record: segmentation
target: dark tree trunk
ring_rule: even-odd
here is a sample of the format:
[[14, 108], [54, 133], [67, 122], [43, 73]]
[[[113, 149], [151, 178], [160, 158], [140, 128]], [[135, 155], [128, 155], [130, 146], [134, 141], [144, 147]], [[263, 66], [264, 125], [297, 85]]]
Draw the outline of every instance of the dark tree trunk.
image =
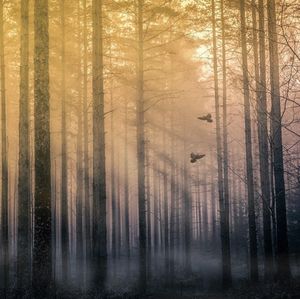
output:
[[138, 0], [137, 15], [138, 52], [137, 75], [137, 107], [136, 111], [137, 123], [137, 149], [138, 171], [138, 204], [139, 226], [139, 272], [139, 288], [141, 293], [145, 293], [146, 289], [146, 211], [145, 188], [145, 148], [144, 115], [144, 31], [143, 27], [144, 19], [143, 15], [144, 5], [144, 0]]
[[243, 78], [244, 100], [245, 133], [246, 158], [246, 162], [248, 201], [248, 209], [249, 231], [250, 260], [250, 277], [252, 282], [256, 282], [258, 279], [258, 272], [257, 249], [256, 221], [255, 217], [254, 196], [253, 162], [252, 153], [251, 119], [250, 110], [250, 99], [249, 84], [248, 71], [247, 46], [246, 35], [247, 33], [246, 28], [245, 5], [245, 0], [241, 0], [240, 3], [241, 31], [242, 56], [243, 64]]
[[265, 19], [264, 15], [264, 0], [259, 0], [259, 5], [258, 9], [259, 13], [259, 42], [258, 44], [257, 34], [256, 1], [252, 0], [253, 31], [253, 41], [255, 73], [257, 94], [257, 115], [258, 119], [257, 124], [258, 133], [259, 151], [260, 173], [260, 181], [262, 198], [263, 212], [264, 249], [265, 259], [265, 270], [265, 278], [268, 279], [272, 278], [273, 272], [273, 259], [272, 236], [271, 226], [270, 203], [271, 196], [270, 191], [269, 156], [268, 139], [268, 125], [267, 123], [268, 119], [266, 86], [266, 62], [265, 47], [266, 49], [265, 40], [265, 27], [264, 23]]
[[211, 198], [210, 196], [211, 202], [211, 213], [212, 237], [212, 244], [215, 244], [216, 242], [216, 233], [217, 235], [216, 226], [216, 211], [215, 184], [215, 174], [213, 160], [213, 156], [212, 149], [210, 149], [211, 153], [211, 164], [210, 169], [211, 167], [210, 175], [211, 193]]
[[[188, 183], [188, 175], [187, 164], [185, 160], [183, 162], [182, 176], [183, 174], [183, 203], [184, 219], [183, 217], [184, 223], [184, 252], [185, 250], [184, 257], [185, 258], [184, 265], [185, 271], [187, 275], [191, 274], [191, 234], [192, 224], [191, 226], [192, 220], [191, 218], [192, 214], [192, 199], [190, 195]], [[184, 140], [183, 156], [187, 151], [186, 148], [186, 140]]]
[[151, 196], [150, 175], [150, 154], [149, 145], [146, 149], [145, 164], [146, 162], [146, 192], [147, 206], [146, 204], [147, 212], [147, 279], [149, 280], [151, 277], [151, 261], [152, 241], [152, 225], [151, 216], [152, 218], [151, 211]]
[[222, 259], [222, 273], [223, 287], [228, 288], [232, 282], [231, 272], [230, 257], [230, 253], [229, 232], [226, 228], [226, 222], [224, 194], [223, 167], [221, 136], [220, 114], [219, 91], [217, 57], [217, 48], [216, 25], [215, 0], [212, 0], [212, 16], [213, 38], [213, 43], [214, 77], [215, 99], [216, 123], [216, 141], [217, 145], [218, 179], [219, 207], [220, 211], [220, 233], [221, 237]]
[[30, 190], [30, 155], [29, 148], [30, 144], [29, 129], [29, 69], [28, 65], [29, 59], [29, 0], [21, 0], [21, 42], [20, 55], [21, 59], [20, 74], [20, 97], [19, 120], [19, 165], [18, 188], [18, 227], [17, 262], [17, 274], [18, 288], [23, 294], [24, 290], [29, 289], [31, 277], [31, 269], [30, 265], [31, 261], [31, 213]]
[[0, 8], [0, 53], [1, 87], [1, 144], [2, 166], [2, 171], [1, 206], [1, 234], [2, 254], [3, 262], [2, 273], [3, 285], [6, 292], [8, 286], [9, 264], [8, 260], [9, 258], [9, 234], [8, 230], [9, 226], [8, 212], [8, 173], [7, 150], [7, 118], [6, 111], [7, 107], [6, 98], [6, 82], [4, 48], [4, 33], [3, 28], [4, 16], [3, 11], [4, 1], [1, 1]]
[[[174, 140], [174, 136], [172, 133], [171, 139], [171, 158], [170, 181], [170, 185], [171, 183], [170, 190], [170, 254], [170, 274], [171, 284], [175, 283], [174, 282], [175, 268], [175, 240], [176, 226], [175, 228], [176, 223], [175, 219], [176, 213], [175, 209], [176, 205], [176, 193], [175, 170], [175, 157], [174, 148], [175, 144]], [[174, 101], [172, 101], [171, 114], [170, 126], [171, 132], [174, 133]]]
[[207, 249], [208, 243], [208, 229], [209, 231], [208, 222], [208, 200], [207, 193], [208, 195], [207, 184], [207, 171], [206, 164], [204, 161], [203, 170], [204, 170], [201, 183], [202, 185], [202, 191], [203, 207], [202, 205], [203, 219], [202, 223], [203, 225], [203, 237], [204, 245]]
[[231, 258], [230, 233], [230, 214], [229, 191], [229, 179], [228, 170], [229, 166], [228, 147], [228, 135], [227, 112], [227, 78], [226, 43], [226, 34], [225, 30], [226, 26], [224, 11], [224, 0], [221, 0], [221, 16], [222, 38], [222, 59], [223, 89], [223, 164], [224, 186], [224, 219], [225, 225], [224, 232], [226, 240], [226, 260], [228, 265], [229, 287], [232, 283]]
[[87, 53], [87, 46], [88, 48], [87, 39], [87, 7], [86, 0], [83, 0], [83, 62], [83, 135], [84, 167], [84, 196], [85, 204], [84, 208], [85, 214], [85, 226], [86, 254], [86, 258], [89, 259], [91, 255], [91, 229], [90, 222], [91, 224], [90, 201], [90, 193], [89, 160], [89, 152], [88, 139], [89, 135], [88, 124], [88, 101], [87, 92], [88, 76]]
[[94, 264], [94, 286], [98, 289], [104, 292], [104, 288], [106, 279], [107, 255], [107, 233], [106, 210], [106, 182], [105, 159], [105, 141], [104, 118], [104, 99], [103, 76], [103, 35], [102, 0], [92, 0], [93, 38], [93, 123], [93, 233], [92, 252]]
[[[167, 163], [165, 158], [163, 161], [163, 193], [164, 209], [163, 207], [164, 213], [164, 243], [165, 259], [165, 263], [166, 279], [168, 282], [169, 278], [169, 215], [168, 194], [168, 182], [167, 167]], [[163, 148], [165, 154], [166, 152], [166, 124], [163, 129]]]
[[[127, 101], [126, 99], [125, 106], [125, 122], [124, 127], [125, 125], [124, 148], [124, 179], [124, 189], [125, 219], [125, 226], [124, 230], [125, 238], [124, 236], [125, 242], [125, 246], [126, 254], [129, 259], [130, 255], [130, 229], [129, 224], [130, 226], [129, 215], [129, 180], [128, 159], [128, 112]], [[148, 197], [147, 195], [147, 200], [149, 200]], [[149, 187], [147, 183], [148, 189]]]
[[35, 130], [35, 189], [34, 212], [34, 234], [33, 257], [33, 270], [34, 292], [35, 298], [46, 298], [50, 295], [52, 275], [51, 233], [51, 176], [50, 153], [50, 127], [49, 123], [50, 119], [49, 82], [49, 47], [48, 24], [48, 0], [35, 1], [34, 12], [35, 17], [34, 26], [35, 33], [34, 58], [34, 93], [35, 105], [34, 114], [35, 122], [34, 126]]
[[63, 280], [67, 280], [68, 274], [69, 247], [69, 238], [68, 211], [68, 179], [67, 146], [66, 117], [66, 95], [65, 72], [65, 57], [66, 59], [65, 50], [65, 0], [60, 0], [60, 15], [61, 37], [61, 139], [61, 204], [61, 238], [62, 260], [62, 274]]
[[[158, 219], [159, 221], [158, 210], [158, 202], [159, 194], [158, 190], [159, 180], [159, 172], [157, 160], [157, 157], [155, 157], [155, 153], [153, 150], [153, 172], [152, 170], [153, 176], [153, 233], [154, 253], [156, 256], [158, 252], [159, 242], [159, 227]], [[155, 143], [154, 141], [154, 146], [156, 146]], [[152, 135], [155, 135], [155, 131], [154, 134]]]
[[203, 230], [202, 211], [203, 209], [202, 204], [201, 187], [200, 189], [201, 184], [200, 173], [200, 166], [198, 166], [197, 169], [197, 191], [197, 199], [196, 197], [197, 203], [197, 209], [198, 219], [199, 237], [200, 245], [202, 248], [203, 244]]
[[290, 275], [289, 255], [289, 251], [287, 231], [287, 226], [285, 188], [284, 167], [282, 141], [282, 125], [281, 121], [282, 117], [281, 113], [280, 92], [279, 64], [277, 30], [276, 26], [276, 5], [274, 0], [267, 0], [268, 19], [269, 39], [270, 71], [271, 93], [272, 108], [271, 117], [272, 147], [274, 161], [273, 164], [275, 188], [276, 208], [277, 232], [277, 243], [278, 273], [279, 276], [285, 279], [289, 279]]
[[80, 279], [82, 278], [83, 256], [83, 247], [84, 243], [83, 230], [83, 197], [84, 193], [83, 182], [84, 173], [83, 164], [83, 129], [82, 114], [83, 110], [82, 91], [82, 80], [81, 67], [82, 63], [81, 56], [81, 39], [80, 28], [81, 30], [80, 21], [80, 3], [78, 0], [77, 7], [77, 11], [78, 15], [77, 18], [78, 40], [77, 46], [78, 64], [77, 75], [78, 73], [78, 97], [77, 130], [77, 137], [76, 170], [76, 179], [77, 183], [76, 190], [76, 252], [77, 272]]
[[118, 223], [117, 218], [117, 209], [118, 211], [117, 204], [116, 192], [115, 173], [115, 152], [114, 131], [114, 121], [113, 102], [112, 87], [111, 90], [110, 96], [111, 112], [112, 110], [111, 117], [110, 127], [111, 131], [111, 163], [110, 167], [111, 167], [110, 171], [111, 179], [111, 204], [112, 212], [111, 210], [112, 220], [112, 255], [114, 259], [116, 258], [117, 254], [117, 238], [118, 234], [117, 227]]

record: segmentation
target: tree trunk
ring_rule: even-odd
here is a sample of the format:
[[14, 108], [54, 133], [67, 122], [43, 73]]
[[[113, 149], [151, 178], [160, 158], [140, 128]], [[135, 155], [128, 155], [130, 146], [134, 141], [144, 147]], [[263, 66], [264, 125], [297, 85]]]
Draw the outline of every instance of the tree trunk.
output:
[[212, 16], [213, 38], [213, 51], [214, 77], [215, 99], [216, 125], [216, 141], [217, 145], [218, 179], [219, 207], [220, 209], [220, 231], [221, 237], [222, 259], [222, 274], [223, 288], [229, 288], [232, 282], [231, 273], [230, 256], [229, 254], [230, 250], [229, 237], [228, 232], [226, 229], [225, 204], [224, 199], [224, 191], [223, 170], [221, 138], [220, 112], [219, 93], [218, 73], [217, 58], [217, 48], [216, 25], [215, 0], [212, 0]]
[[2, 165], [2, 177], [1, 200], [1, 206], [2, 204], [1, 213], [1, 233], [2, 253], [3, 261], [2, 274], [3, 284], [5, 291], [8, 286], [8, 279], [9, 263], [8, 265], [9, 249], [8, 220], [8, 173], [7, 150], [7, 138], [6, 103], [6, 84], [5, 67], [4, 46], [3, 17], [4, 19], [3, 11], [4, 1], [1, 2], [0, 9], [0, 53], [1, 83], [1, 143]]
[[136, 111], [137, 123], [137, 149], [138, 171], [138, 203], [139, 225], [139, 265], [140, 269], [139, 278], [139, 287], [141, 293], [145, 293], [146, 289], [146, 212], [145, 189], [145, 148], [144, 115], [144, 33], [143, 24], [144, 20], [143, 16], [144, 4], [144, 0], [138, 0], [137, 28], [138, 40], [138, 51], [137, 74], [137, 107]]
[[18, 288], [24, 295], [23, 291], [29, 288], [31, 276], [30, 266], [31, 258], [31, 237], [30, 233], [31, 229], [31, 213], [30, 190], [30, 155], [29, 148], [30, 144], [29, 129], [29, 69], [28, 65], [29, 59], [29, 0], [21, 0], [21, 42], [20, 55], [21, 59], [20, 74], [20, 86], [19, 131], [19, 165], [18, 188], [18, 225], [17, 274]]
[[[171, 160], [170, 179], [171, 183], [170, 190], [170, 241], [170, 272], [171, 284], [175, 283], [174, 282], [175, 268], [175, 238], [176, 226], [175, 228], [176, 223], [175, 219], [176, 213], [175, 209], [176, 205], [176, 197], [175, 170], [175, 166], [174, 141], [174, 137], [172, 133], [171, 140]], [[174, 101], [172, 101], [171, 116], [171, 123], [170, 128], [171, 126], [171, 132], [174, 132]]]
[[83, 0], [83, 9], [84, 13], [83, 18], [83, 75], [83, 139], [84, 147], [83, 145], [84, 155], [84, 192], [85, 208], [84, 206], [85, 214], [85, 232], [86, 240], [85, 244], [86, 248], [86, 257], [88, 260], [91, 255], [91, 229], [90, 225], [91, 221], [90, 212], [90, 187], [89, 189], [90, 184], [89, 165], [89, 152], [88, 139], [89, 135], [88, 124], [88, 103], [87, 92], [88, 76], [87, 53], [87, 7], [86, 0]]
[[[159, 242], [159, 235], [158, 218], [159, 220], [158, 211], [158, 202], [159, 194], [158, 190], [159, 180], [159, 172], [157, 160], [157, 157], [155, 157], [155, 153], [153, 150], [153, 172], [152, 170], [153, 176], [153, 223], [154, 249], [154, 253], [156, 256], [158, 252]], [[154, 146], [156, 146], [154, 141], [153, 140]], [[155, 136], [155, 131], [153, 135]]]
[[147, 266], [147, 279], [149, 280], [151, 277], [151, 261], [152, 241], [152, 227], [151, 222], [152, 224], [151, 217], [152, 217], [151, 212], [151, 196], [150, 175], [150, 154], [149, 145], [146, 149], [146, 155], [145, 159], [146, 165], [146, 188], [147, 210]]
[[66, 280], [68, 276], [69, 246], [69, 239], [68, 210], [68, 179], [67, 146], [66, 117], [66, 95], [65, 72], [65, 12], [64, 14], [65, 6], [65, 0], [60, 0], [60, 14], [61, 36], [61, 139], [61, 204], [61, 238], [62, 260], [62, 274], [63, 280]]
[[77, 7], [77, 22], [78, 38], [77, 47], [78, 63], [77, 68], [78, 82], [78, 101], [77, 124], [77, 136], [76, 169], [76, 209], [76, 256], [77, 270], [78, 276], [80, 280], [84, 277], [82, 276], [83, 270], [83, 246], [84, 242], [83, 231], [83, 223], [84, 219], [83, 210], [83, 190], [84, 192], [83, 183], [84, 172], [83, 165], [83, 135], [82, 114], [83, 110], [82, 91], [82, 80], [81, 67], [82, 63], [81, 56], [81, 39], [80, 28], [81, 30], [80, 21], [80, 3], [78, 0]]
[[35, 189], [34, 212], [34, 234], [33, 257], [33, 268], [34, 298], [46, 298], [50, 295], [52, 275], [51, 233], [51, 180], [50, 147], [50, 109], [49, 104], [49, 47], [48, 24], [48, 0], [35, 1], [34, 12], [35, 18], [34, 27], [35, 31], [34, 60], [34, 87], [35, 111], [34, 109], [35, 122], [34, 126], [35, 130]]
[[208, 222], [208, 203], [207, 196], [208, 192], [207, 187], [207, 171], [206, 164], [204, 161], [203, 169], [204, 171], [203, 172], [201, 184], [202, 184], [202, 188], [201, 188], [203, 196], [202, 195], [203, 200], [203, 204], [202, 208], [203, 214], [203, 223], [202, 221], [203, 227], [203, 235], [204, 247], [207, 248], [208, 244], [208, 233], [209, 229]]
[[232, 283], [231, 262], [231, 257], [230, 234], [230, 215], [229, 192], [229, 188], [228, 169], [229, 165], [228, 150], [228, 142], [227, 105], [227, 74], [226, 51], [226, 35], [225, 31], [226, 25], [224, 11], [224, 0], [221, 0], [221, 17], [222, 39], [222, 63], [223, 85], [223, 164], [224, 186], [224, 217], [225, 225], [224, 232], [226, 240], [226, 262], [228, 265], [229, 287]]
[[289, 251], [287, 231], [286, 202], [285, 193], [284, 164], [283, 158], [282, 137], [282, 125], [281, 121], [282, 117], [281, 113], [280, 92], [279, 65], [278, 47], [276, 23], [276, 5], [274, 0], [267, 0], [268, 19], [269, 39], [270, 71], [271, 93], [272, 108], [271, 117], [271, 123], [272, 139], [274, 163], [273, 166], [275, 187], [276, 209], [277, 231], [277, 241], [278, 275], [283, 278], [289, 279], [290, 275], [289, 255]]
[[256, 1], [252, 0], [253, 31], [253, 40], [254, 58], [255, 72], [257, 96], [257, 114], [258, 120], [257, 124], [259, 148], [260, 176], [260, 181], [262, 198], [263, 212], [264, 249], [265, 259], [264, 270], [265, 278], [268, 279], [272, 278], [273, 270], [273, 260], [272, 237], [271, 225], [270, 204], [271, 195], [270, 194], [269, 154], [268, 143], [268, 125], [267, 123], [268, 119], [266, 87], [266, 77], [265, 36], [265, 28], [264, 23], [265, 19], [264, 15], [264, 0], [259, 0], [259, 5], [258, 9], [259, 13], [259, 44], [257, 39], [256, 8]]
[[112, 87], [111, 89], [110, 97], [111, 111], [111, 120], [110, 124], [111, 134], [111, 167], [110, 171], [111, 179], [111, 190], [112, 220], [112, 255], [114, 259], [116, 259], [117, 253], [117, 237], [118, 233], [117, 228], [117, 201], [116, 194], [115, 173], [115, 153], [114, 132], [114, 121], [113, 102]]
[[107, 255], [107, 234], [106, 211], [106, 182], [105, 159], [105, 141], [104, 118], [104, 99], [103, 76], [103, 37], [102, 0], [92, 0], [93, 38], [93, 123], [93, 234], [92, 251], [95, 275], [94, 286], [103, 292], [106, 279]]
[[211, 153], [211, 164], [210, 168], [211, 168], [210, 174], [211, 192], [211, 214], [212, 232], [212, 236], [211, 234], [212, 240], [212, 244], [216, 244], [216, 208], [215, 189], [215, 179], [213, 159], [213, 154], [212, 149], [210, 149]]
[[248, 201], [248, 209], [249, 231], [250, 260], [250, 277], [252, 282], [258, 281], [258, 272], [257, 249], [256, 222], [255, 218], [254, 195], [253, 168], [251, 126], [250, 103], [249, 81], [248, 74], [247, 44], [246, 39], [246, 28], [245, 5], [245, 0], [241, 0], [240, 3], [241, 32], [241, 36], [243, 68], [243, 78], [244, 100], [245, 133], [246, 158], [246, 162]]
[[[168, 281], [169, 277], [169, 215], [168, 194], [168, 185], [167, 166], [166, 159], [164, 159], [163, 162], [163, 190], [164, 210], [164, 238], [165, 264], [166, 278]], [[163, 148], [165, 154], [166, 152], [166, 126], [164, 126], [163, 130]]]
[[197, 176], [196, 174], [197, 180], [197, 201], [198, 210], [197, 208], [198, 219], [199, 235], [200, 246], [202, 247], [203, 245], [203, 230], [202, 211], [203, 209], [202, 204], [201, 187], [200, 189], [201, 184], [200, 173], [200, 168], [198, 165], [197, 170]]
[[[191, 234], [192, 224], [191, 226], [192, 220], [191, 218], [192, 214], [192, 205], [191, 198], [188, 185], [188, 175], [187, 164], [184, 158], [183, 165], [182, 173], [183, 177], [183, 196], [184, 226], [184, 255], [185, 259], [184, 264], [185, 271], [187, 275], [191, 274]], [[187, 151], [186, 146], [186, 140], [184, 140], [183, 152], [183, 156]], [[184, 126], [185, 128], [185, 123]]]
[[[130, 226], [129, 215], [129, 179], [128, 160], [129, 156], [128, 155], [128, 106], [127, 108], [128, 103], [126, 99], [125, 106], [125, 122], [124, 127], [125, 125], [124, 144], [124, 173], [125, 171], [124, 178], [124, 192], [125, 214], [125, 227], [124, 231], [125, 235], [124, 240], [125, 238], [125, 246], [126, 254], [129, 259], [130, 255], [130, 229], [129, 224]], [[148, 201], [148, 196], [147, 199]]]

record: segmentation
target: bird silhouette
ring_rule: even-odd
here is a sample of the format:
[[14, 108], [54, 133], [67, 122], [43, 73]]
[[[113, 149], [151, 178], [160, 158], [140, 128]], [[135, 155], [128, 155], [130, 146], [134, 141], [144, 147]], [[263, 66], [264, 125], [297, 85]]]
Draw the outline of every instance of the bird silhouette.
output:
[[212, 123], [213, 122], [212, 115], [209, 113], [205, 116], [198, 117], [199, 120], [207, 121], [208, 123]]
[[196, 162], [206, 156], [204, 154], [200, 154], [196, 153], [195, 155], [195, 153], [191, 153], [190, 158], [191, 156], [191, 161], [189, 162], [193, 163], [197, 163]]

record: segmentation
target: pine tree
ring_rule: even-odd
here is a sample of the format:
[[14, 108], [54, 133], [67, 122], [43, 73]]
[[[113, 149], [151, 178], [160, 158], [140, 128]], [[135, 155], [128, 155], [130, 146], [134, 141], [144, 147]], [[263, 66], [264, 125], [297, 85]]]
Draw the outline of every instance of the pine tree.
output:
[[29, 57], [29, 0], [21, 0], [21, 43], [20, 54], [21, 58], [20, 75], [20, 96], [19, 129], [19, 165], [18, 188], [18, 248], [17, 253], [18, 257], [17, 262], [18, 269], [17, 270], [18, 289], [20, 290], [29, 288], [30, 283], [31, 241], [31, 211], [30, 192], [31, 188], [30, 183], [30, 155], [29, 148], [30, 144], [29, 129]]
[[50, 295], [52, 275], [51, 232], [51, 182], [50, 147], [50, 128], [49, 123], [50, 117], [49, 80], [49, 47], [48, 24], [48, 0], [35, 1], [34, 12], [35, 17], [34, 26], [35, 35], [34, 58], [34, 92], [35, 108], [34, 112], [35, 144], [35, 186], [34, 217], [34, 234], [33, 257], [33, 280], [34, 294], [35, 298], [46, 298]]
[[257, 248], [256, 221], [255, 217], [254, 196], [253, 166], [252, 149], [251, 125], [250, 104], [249, 78], [248, 73], [248, 66], [246, 32], [245, 2], [246, 0], [241, 0], [240, 3], [241, 32], [242, 57], [243, 79], [244, 101], [244, 110], [245, 132], [246, 160], [246, 169], [248, 200], [248, 210], [249, 232], [250, 260], [250, 277], [252, 282], [256, 282], [258, 279], [258, 271]]

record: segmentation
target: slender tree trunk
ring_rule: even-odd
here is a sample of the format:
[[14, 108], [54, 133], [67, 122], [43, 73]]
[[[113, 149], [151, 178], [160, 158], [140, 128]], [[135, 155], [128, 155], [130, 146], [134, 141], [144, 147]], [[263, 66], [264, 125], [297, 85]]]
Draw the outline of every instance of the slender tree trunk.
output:
[[[167, 166], [166, 159], [164, 159], [163, 162], [163, 190], [164, 210], [164, 243], [165, 249], [164, 247], [165, 253], [165, 265], [166, 277], [168, 281], [169, 279], [169, 263], [170, 265], [169, 258], [169, 215], [168, 194], [168, 183]], [[166, 127], [164, 127], [163, 136], [163, 148], [165, 154], [166, 152]]]
[[[125, 235], [125, 246], [126, 254], [129, 259], [130, 255], [130, 229], [129, 224], [130, 226], [129, 217], [129, 181], [128, 160], [128, 110], [128, 104], [126, 99], [125, 106], [125, 121], [124, 152], [124, 173], [125, 171], [124, 178], [124, 194], [125, 214], [125, 227], [124, 231]], [[148, 196], [147, 199], [148, 201]]]
[[211, 153], [211, 164], [210, 168], [211, 168], [210, 174], [211, 192], [211, 213], [212, 231], [212, 244], [215, 244], [216, 242], [216, 209], [215, 190], [215, 178], [213, 160], [213, 151], [214, 150], [210, 149]]
[[[117, 157], [117, 185], [116, 183], [117, 192], [116, 196], [117, 200], [117, 240], [117, 252], [119, 257], [121, 256], [122, 248], [122, 227], [121, 204], [121, 200], [120, 185], [121, 187], [120, 178], [120, 153], [118, 150]], [[119, 148], [118, 144], [117, 147], [118, 148]]]
[[[171, 281], [172, 285], [174, 283], [175, 267], [175, 233], [176, 231], [175, 226], [176, 222], [175, 219], [176, 213], [175, 209], [176, 203], [176, 199], [175, 194], [176, 196], [175, 174], [175, 165], [174, 144], [174, 137], [172, 134], [171, 139], [171, 162], [170, 179], [171, 183], [170, 190], [170, 203], [171, 205], [170, 210], [171, 208], [170, 215], [170, 271]], [[173, 103], [172, 101], [171, 122], [171, 131], [174, 132], [174, 112]]]
[[203, 230], [202, 211], [203, 209], [202, 204], [201, 187], [200, 189], [201, 184], [200, 175], [200, 168], [198, 165], [197, 170], [197, 196], [198, 210], [197, 208], [198, 219], [199, 235], [199, 239], [201, 247], [202, 247], [203, 243]]
[[145, 159], [146, 165], [146, 184], [147, 190], [146, 188], [147, 210], [147, 279], [149, 280], [151, 277], [151, 261], [152, 241], [152, 235], [151, 206], [151, 196], [150, 175], [150, 155], [149, 145], [146, 149], [146, 155]]
[[217, 57], [217, 48], [216, 25], [215, 0], [212, 0], [212, 16], [213, 38], [213, 43], [214, 77], [215, 99], [216, 123], [216, 135], [217, 151], [218, 173], [218, 187], [219, 197], [220, 219], [221, 249], [222, 247], [222, 273], [223, 287], [227, 288], [231, 285], [232, 281], [231, 275], [230, 254], [229, 256], [230, 248], [228, 232], [226, 229], [226, 220], [225, 211], [224, 192], [223, 169], [222, 154], [221, 135], [220, 114], [219, 91]]
[[146, 212], [145, 189], [145, 148], [144, 115], [144, 40], [143, 18], [144, 0], [138, 0], [138, 18], [137, 22], [138, 46], [137, 80], [137, 149], [138, 171], [138, 203], [139, 225], [139, 265], [140, 269], [139, 278], [139, 287], [141, 293], [145, 293], [146, 289]]
[[271, 93], [272, 108], [271, 117], [271, 125], [273, 149], [274, 165], [273, 163], [275, 188], [276, 208], [277, 232], [277, 241], [278, 275], [283, 278], [289, 279], [290, 275], [289, 255], [289, 251], [287, 231], [286, 202], [285, 193], [284, 164], [282, 142], [282, 121], [280, 97], [279, 59], [278, 52], [278, 44], [276, 24], [276, 5], [274, 0], [267, 0], [268, 19], [269, 39], [270, 71]]
[[[175, 236], [174, 236], [176, 241], [175, 244], [175, 250], [179, 255], [180, 241], [181, 234], [180, 231], [181, 226], [180, 223], [180, 213], [181, 209], [180, 208], [181, 204], [181, 200], [180, 200], [182, 193], [181, 195], [180, 184], [180, 177], [181, 173], [180, 169], [180, 165], [176, 165], [178, 166], [175, 168], [176, 175], [175, 194]], [[174, 254], [175, 259], [177, 259], [178, 256]]]
[[225, 31], [226, 25], [224, 11], [224, 0], [221, 0], [221, 17], [222, 39], [222, 59], [223, 89], [223, 164], [224, 186], [224, 216], [225, 226], [224, 230], [226, 241], [226, 258], [228, 266], [229, 286], [232, 284], [231, 257], [230, 234], [230, 218], [229, 187], [229, 180], [228, 169], [229, 165], [228, 150], [228, 140], [227, 107], [227, 72], [226, 49], [226, 35]]
[[90, 213], [90, 190], [89, 185], [90, 187], [89, 168], [89, 153], [88, 138], [89, 134], [88, 125], [88, 103], [87, 92], [88, 76], [87, 53], [87, 7], [86, 0], [83, 0], [83, 141], [84, 147], [83, 145], [84, 157], [84, 198], [85, 208], [84, 206], [85, 214], [85, 230], [86, 240], [85, 244], [86, 248], [86, 258], [89, 259], [91, 255], [91, 229], [90, 224], [91, 220]]
[[50, 142], [50, 128], [49, 77], [49, 47], [48, 24], [48, 0], [35, 1], [34, 12], [35, 18], [34, 27], [35, 31], [34, 62], [34, 89], [35, 109], [34, 113], [35, 119], [35, 189], [34, 212], [34, 235], [33, 258], [33, 270], [34, 294], [35, 298], [46, 298], [50, 295], [52, 274], [51, 233], [51, 187]]
[[[114, 259], [116, 259], [117, 253], [117, 237], [118, 233], [117, 228], [117, 201], [116, 194], [115, 173], [115, 152], [114, 131], [114, 112], [111, 113], [111, 121], [110, 125], [111, 133], [111, 167], [110, 171], [111, 179], [111, 190], [112, 220], [112, 255]], [[112, 87], [111, 90], [110, 97], [111, 111], [113, 111], [114, 107], [113, 106], [113, 102]]]
[[271, 196], [270, 191], [269, 156], [268, 141], [267, 106], [266, 83], [266, 78], [265, 31], [265, 27], [264, 23], [265, 19], [264, 15], [264, 0], [259, 0], [259, 5], [258, 9], [259, 13], [259, 44], [257, 38], [256, 0], [252, 0], [253, 33], [253, 41], [255, 73], [257, 94], [257, 100], [258, 120], [257, 124], [259, 147], [260, 177], [263, 211], [264, 248], [265, 260], [265, 279], [271, 279], [273, 271], [273, 259], [272, 236], [271, 226], [270, 203]]
[[249, 88], [248, 67], [246, 34], [247, 34], [246, 28], [245, 5], [245, 0], [241, 0], [240, 3], [241, 31], [242, 56], [243, 64], [243, 78], [244, 100], [245, 133], [246, 158], [246, 162], [248, 201], [249, 235], [250, 257], [250, 277], [252, 282], [258, 281], [258, 272], [257, 249], [256, 222], [255, 218], [254, 195], [253, 163], [252, 152], [252, 142], [250, 106], [250, 95]]
[[237, 233], [239, 228], [238, 217], [238, 206], [239, 200], [238, 202], [237, 187], [237, 179], [238, 179], [236, 175], [237, 170], [236, 163], [236, 158], [237, 156], [236, 151], [233, 151], [231, 155], [232, 157], [232, 167], [233, 171], [232, 176], [232, 206], [233, 204], [232, 214], [233, 222], [232, 229], [233, 235], [232, 233], [233, 246], [236, 246], [238, 243], [238, 238]]
[[17, 256], [17, 272], [18, 288], [23, 294], [23, 290], [28, 289], [30, 285], [31, 274], [30, 272], [31, 240], [30, 229], [31, 231], [31, 213], [30, 190], [30, 155], [29, 148], [30, 144], [29, 129], [29, 70], [28, 66], [29, 58], [29, 0], [21, 0], [21, 42], [20, 55], [21, 59], [20, 74], [20, 94], [19, 123], [19, 164], [18, 187], [18, 233]]
[[2, 177], [1, 200], [1, 236], [3, 265], [2, 270], [3, 285], [6, 293], [8, 285], [8, 277], [9, 265], [8, 261], [9, 255], [9, 249], [8, 220], [8, 173], [7, 150], [7, 135], [6, 106], [6, 83], [5, 68], [4, 45], [4, 36], [3, 25], [4, 19], [3, 11], [4, 1], [1, 1], [0, 10], [0, 53], [1, 83], [1, 143], [2, 165]]
[[159, 253], [163, 252], [163, 237], [162, 220], [162, 184], [161, 175], [159, 175], [158, 178], [158, 230], [159, 232], [158, 237], [159, 235], [158, 242], [158, 247]]
[[67, 280], [68, 274], [69, 247], [69, 238], [68, 211], [68, 179], [67, 146], [66, 117], [66, 95], [65, 72], [65, 12], [65, 0], [60, 0], [60, 8], [61, 42], [61, 139], [61, 204], [61, 238], [62, 260], [62, 274], [63, 280]]
[[[183, 162], [183, 174], [182, 172], [183, 178], [183, 200], [184, 222], [184, 254], [185, 259], [184, 266], [186, 274], [189, 275], [191, 272], [191, 234], [192, 224], [191, 226], [192, 220], [191, 218], [192, 214], [192, 201], [189, 190], [188, 183], [188, 175], [187, 164], [185, 160]], [[184, 140], [183, 153], [184, 154], [187, 152], [186, 147], [186, 140]]]
[[107, 255], [107, 233], [106, 210], [106, 182], [105, 159], [105, 141], [104, 118], [104, 99], [103, 76], [103, 39], [102, 0], [92, 0], [92, 7], [93, 29], [93, 243], [92, 241], [93, 249], [92, 251], [94, 263], [95, 278], [94, 282], [96, 287], [103, 292], [106, 279]]
[[207, 196], [208, 192], [207, 187], [207, 172], [206, 163], [204, 162], [205, 163], [203, 166], [203, 174], [201, 184], [202, 184], [202, 188], [201, 188], [203, 196], [202, 195], [203, 200], [203, 204], [202, 208], [203, 214], [203, 237], [205, 246], [207, 249], [208, 243], [208, 232], [209, 228], [208, 223], [208, 203]]
[[[156, 256], [158, 252], [159, 242], [159, 238], [158, 217], [159, 219], [158, 212], [158, 202], [159, 194], [158, 190], [159, 178], [159, 172], [158, 165], [156, 161], [158, 157], [155, 157], [155, 153], [153, 150], [153, 171], [152, 169], [153, 177], [153, 222], [154, 248], [154, 252]], [[155, 131], [154, 134], [155, 136]]]
[[[83, 184], [83, 157], [82, 142], [83, 138], [82, 133], [83, 129], [82, 122], [82, 101], [81, 92], [79, 92], [78, 118], [77, 141], [77, 147], [76, 170], [76, 179], [77, 183], [76, 190], [76, 259], [79, 278], [81, 275], [83, 263], [83, 241], [84, 243], [83, 234], [83, 189], [84, 191]], [[80, 83], [79, 88], [81, 89]]]

